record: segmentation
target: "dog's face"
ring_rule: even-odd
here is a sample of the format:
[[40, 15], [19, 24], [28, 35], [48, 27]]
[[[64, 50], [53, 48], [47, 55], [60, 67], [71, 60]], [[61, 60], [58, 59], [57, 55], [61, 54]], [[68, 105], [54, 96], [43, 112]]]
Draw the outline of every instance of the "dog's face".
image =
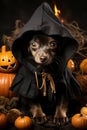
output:
[[56, 40], [55, 40], [51, 37], [50, 37], [43, 35], [35, 35], [29, 43], [28, 52], [31, 53], [33, 60], [37, 63], [41, 65], [44, 64], [42, 65], [47, 65], [51, 63], [53, 62], [51, 61], [53, 61], [56, 54], [56, 51], [58, 46]]

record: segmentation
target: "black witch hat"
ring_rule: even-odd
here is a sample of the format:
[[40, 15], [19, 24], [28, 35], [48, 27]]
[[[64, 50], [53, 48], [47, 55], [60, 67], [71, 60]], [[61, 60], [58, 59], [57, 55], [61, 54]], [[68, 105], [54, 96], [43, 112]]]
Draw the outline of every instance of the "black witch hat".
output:
[[60, 54], [59, 54], [62, 60], [61, 61], [59, 68], [60, 72], [58, 73], [62, 73], [65, 67], [67, 62], [72, 55], [76, 52], [78, 45], [77, 41], [74, 39], [66, 28], [61, 22], [54, 14], [54, 13], [49, 5], [45, 2], [43, 3], [37, 8], [32, 16], [29, 20], [25, 25], [19, 35], [15, 40], [13, 43], [12, 48], [13, 55], [17, 58], [19, 62], [23, 64], [23, 58], [24, 60], [27, 55], [28, 55], [28, 51], [27, 47], [28, 49], [29, 40], [31, 40], [34, 35], [40, 33], [42, 33], [49, 36], [61, 37], [62, 41], [61, 45], [60, 43], [61, 49], [61, 50]]

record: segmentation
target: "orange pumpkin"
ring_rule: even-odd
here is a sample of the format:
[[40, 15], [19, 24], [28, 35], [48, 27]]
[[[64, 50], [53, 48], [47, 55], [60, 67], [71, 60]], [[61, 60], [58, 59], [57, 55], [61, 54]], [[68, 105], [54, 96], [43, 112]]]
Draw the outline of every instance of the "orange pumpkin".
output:
[[18, 66], [18, 62], [15, 58], [12, 53], [12, 51], [6, 51], [6, 47], [4, 44], [1, 49], [0, 56], [0, 72], [13, 72], [17, 70]]
[[85, 58], [85, 60], [84, 58], [80, 64], [80, 70], [81, 70], [83, 74], [87, 74], [87, 58]]
[[32, 121], [30, 117], [26, 116], [19, 116], [15, 121], [15, 127], [20, 130], [28, 130], [26, 129], [30, 130], [28, 129], [31, 128], [32, 124]]
[[82, 115], [87, 117], [87, 107], [85, 106], [81, 108], [80, 112]]
[[0, 128], [5, 128], [7, 124], [7, 118], [5, 114], [4, 113], [0, 113]]
[[75, 114], [73, 117], [72, 115], [71, 122], [72, 126], [78, 129], [87, 129], [87, 117], [82, 116], [80, 113]]
[[73, 60], [71, 59], [70, 59], [67, 64], [67, 67], [72, 71], [76, 70], [75, 69], [75, 64]]
[[8, 98], [10, 98], [14, 96], [15, 94], [11, 91], [9, 89], [15, 76], [15, 74], [14, 73], [10, 74], [12, 73], [0, 73], [0, 96], [10, 97]]

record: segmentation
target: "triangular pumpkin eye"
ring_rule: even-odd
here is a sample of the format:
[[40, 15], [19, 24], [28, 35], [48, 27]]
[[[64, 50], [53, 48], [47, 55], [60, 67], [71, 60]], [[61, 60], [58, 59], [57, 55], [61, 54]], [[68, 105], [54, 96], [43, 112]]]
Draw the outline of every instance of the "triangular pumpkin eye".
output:
[[2, 61], [5, 61], [3, 58]]
[[12, 57], [13, 58], [14, 58], [13, 54]]
[[8, 58], [8, 62], [11, 62], [10, 58], [9, 60]]

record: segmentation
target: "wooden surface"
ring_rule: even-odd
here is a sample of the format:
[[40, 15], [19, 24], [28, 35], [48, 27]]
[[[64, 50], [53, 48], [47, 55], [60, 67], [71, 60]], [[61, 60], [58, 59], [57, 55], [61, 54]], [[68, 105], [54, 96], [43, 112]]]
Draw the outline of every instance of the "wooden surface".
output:
[[[39, 125], [33, 124], [33, 125], [31, 129], [29, 127], [29, 130], [79, 130], [77, 129], [72, 126], [70, 121], [68, 121], [70, 122], [65, 125], [60, 127], [58, 127], [54, 125], [51, 124], [53, 123], [47, 123], [44, 125]], [[76, 113], [80, 113], [80, 110], [83, 105], [84, 104], [80, 103], [81, 100], [78, 101], [80, 102], [75, 101], [77, 102], [73, 101], [75, 102], [71, 102], [69, 109], [70, 109], [69, 114], [68, 112], [69, 118], [70, 120], [72, 116]], [[19, 130], [14, 127], [14, 124], [10, 124], [10, 122], [7, 127], [5, 129], [1, 129], [0, 127], [0, 130]], [[84, 130], [83, 128], [82, 130]]]
[[[50, 127], [42, 126], [38, 125], [32, 126], [32, 128], [28, 130], [79, 130], [75, 128], [70, 124], [72, 123], [70, 123], [66, 125], [61, 127]], [[3, 130], [19, 130], [14, 127], [15, 126], [10, 125], [8, 126], [6, 126], [8, 127]], [[0, 130], [1, 130], [1, 129], [0, 128]]]

